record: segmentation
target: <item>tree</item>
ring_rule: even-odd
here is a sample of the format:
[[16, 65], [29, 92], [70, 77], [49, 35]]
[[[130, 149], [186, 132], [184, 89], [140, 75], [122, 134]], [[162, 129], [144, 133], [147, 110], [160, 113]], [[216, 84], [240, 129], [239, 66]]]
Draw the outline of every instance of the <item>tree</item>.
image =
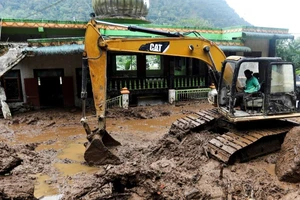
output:
[[[229, 7], [225, 0], [188, 0], [184, 1], [180, 0], [151, 0], [150, 5], [149, 12], [146, 19], [157, 25], [196, 27], [215, 28], [220, 28], [232, 26], [251, 25], [240, 17], [233, 9]], [[89, 20], [89, 14], [93, 12], [91, 0], [10, 0], [12, 1], [4, 0], [0, 0], [0, 18], [27, 19], [70, 21], [76, 20], [77, 21], [85, 21]], [[109, 3], [111, 1], [101, 1]], [[129, 3], [134, 1], [125, 1]]]
[[300, 74], [300, 38], [296, 38], [295, 40], [279, 40], [277, 41], [276, 50], [276, 55], [282, 58], [283, 60], [291, 62], [295, 65], [297, 74]]

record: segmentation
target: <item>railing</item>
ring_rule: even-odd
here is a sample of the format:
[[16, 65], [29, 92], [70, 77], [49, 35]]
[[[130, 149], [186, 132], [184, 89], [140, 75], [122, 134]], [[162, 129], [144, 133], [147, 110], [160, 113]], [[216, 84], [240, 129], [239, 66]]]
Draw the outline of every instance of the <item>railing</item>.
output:
[[[108, 89], [108, 91], [115, 91], [119, 92], [122, 88], [127, 87], [129, 91], [146, 90], [151, 90], [170, 89], [191, 88], [197, 88], [204, 87], [206, 86], [205, 77], [193, 76], [188, 76], [190, 77], [184, 76], [180, 77], [168, 78], [162, 77], [140, 78], [109, 78], [107, 83]], [[171, 82], [173, 84], [168, 84]]]
[[175, 93], [175, 101], [192, 100], [197, 100], [206, 99], [208, 96], [208, 92], [212, 90], [209, 88], [200, 88], [198, 89], [192, 89], [176, 90]]
[[108, 80], [108, 90], [111, 91], [119, 91], [123, 88], [126, 87], [130, 90], [128, 91], [139, 90], [160, 89], [162, 89], [168, 88], [168, 86], [166, 78], [143, 78], [145, 79], [137, 78], [114, 78]]
[[107, 99], [106, 102], [106, 107], [107, 109], [115, 107], [122, 107], [122, 95], [121, 95], [114, 97], [110, 99]]
[[[206, 99], [208, 96], [208, 92], [212, 90], [209, 88], [198, 88], [196, 89], [191, 89], [175, 90], [175, 101], [193, 100], [197, 100]], [[107, 109], [115, 107], [123, 107], [123, 95], [120, 95], [106, 100], [106, 107]]]
[[193, 76], [189, 76], [191, 77], [175, 77], [174, 80], [174, 87], [175, 89], [182, 88], [190, 88], [201, 87], [205, 87], [205, 77]]

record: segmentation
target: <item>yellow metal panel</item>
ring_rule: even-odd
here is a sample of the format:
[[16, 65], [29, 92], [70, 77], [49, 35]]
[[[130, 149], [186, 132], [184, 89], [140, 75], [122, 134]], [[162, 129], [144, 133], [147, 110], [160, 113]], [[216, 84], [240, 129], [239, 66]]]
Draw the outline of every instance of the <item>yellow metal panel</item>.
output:
[[85, 40], [85, 51], [87, 54], [91, 80], [92, 82], [92, 88], [94, 99], [94, 103], [96, 111], [97, 116], [101, 118], [104, 118], [105, 114], [106, 94], [106, 61], [107, 55], [106, 51], [103, 51], [98, 48], [98, 44], [97, 42], [100, 36], [100, 35], [98, 31], [90, 22], [87, 26]]
[[[103, 41], [107, 44], [109, 51], [118, 51], [136, 53], [143, 53], [159, 55], [177, 56], [195, 58], [203, 61], [211, 66], [213, 65], [207, 53], [202, 49], [207, 46], [210, 47], [210, 51], [213, 57], [216, 67], [217, 71], [221, 71], [222, 62], [224, 61], [226, 57], [222, 50], [214, 43], [208, 40], [201, 38], [182, 37], [174, 38], [167, 38], [161, 37], [163, 38], [151, 38], [131, 39], [127, 38], [123, 39], [117, 39], [107, 40]], [[168, 42], [170, 43], [169, 47], [166, 51], [161, 53], [148, 51], [146, 52], [139, 50], [142, 45], [150, 43], [154, 43], [157, 42]], [[190, 50], [190, 46], [193, 46], [193, 50]]]

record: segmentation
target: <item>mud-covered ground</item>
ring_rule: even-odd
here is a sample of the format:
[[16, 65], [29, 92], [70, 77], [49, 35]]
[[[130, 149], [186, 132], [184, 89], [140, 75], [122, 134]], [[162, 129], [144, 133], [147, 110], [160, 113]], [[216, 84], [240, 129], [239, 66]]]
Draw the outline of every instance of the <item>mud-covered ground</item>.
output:
[[[291, 183], [280, 181], [275, 172], [288, 171], [282, 163], [289, 162], [293, 165], [299, 165], [299, 152], [299, 140], [292, 138], [298, 138], [299, 130], [293, 130], [293, 136], [287, 140], [292, 141], [285, 145], [286, 154], [282, 154], [282, 151], [264, 156], [245, 163], [238, 163], [228, 166], [210, 157], [206, 153], [203, 148], [208, 141], [217, 134], [208, 131], [194, 132], [190, 133], [181, 141], [166, 135], [173, 121], [190, 113], [204, 109], [208, 109], [212, 107], [204, 102], [186, 102], [174, 105], [164, 105], [132, 107], [127, 110], [117, 109], [110, 109], [107, 113], [107, 129], [115, 139], [122, 143], [116, 153], [121, 159], [122, 163], [118, 165], [108, 165], [96, 167], [89, 167], [83, 158], [85, 135], [80, 123], [81, 111], [77, 109], [68, 109], [64, 110], [52, 109], [13, 114], [13, 121], [8, 121], [0, 118], [0, 180], [0, 199], [41, 199], [45, 196], [60, 195], [62, 199], [218, 199], [287, 199], [300, 199], [300, 183]], [[281, 174], [281, 180], [291, 180], [290, 173]], [[95, 126], [93, 118], [94, 111], [90, 110], [87, 114], [91, 122]]]

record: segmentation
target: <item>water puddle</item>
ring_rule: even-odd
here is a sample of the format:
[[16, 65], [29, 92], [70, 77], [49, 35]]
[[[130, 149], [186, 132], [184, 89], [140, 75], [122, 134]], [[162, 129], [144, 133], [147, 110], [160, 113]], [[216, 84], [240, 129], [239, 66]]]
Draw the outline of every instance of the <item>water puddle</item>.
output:
[[100, 169], [96, 167], [90, 167], [86, 165], [84, 165], [80, 163], [72, 163], [68, 164], [60, 163], [56, 163], [54, 166], [61, 172], [64, 177], [70, 176], [74, 175], [78, 173], [85, 173], [92, 174], [96, 172], [100, 171]]
[[275, 164], [269, 164], [265, 169], [270, 175], [276, 177], [275, 170]]
[[85, 151], [84, 142], [86, 142], [86, 140], [85, 138], [81, 138], [73, 141], [70, 141], [62, 150], [58, 155], [58, 158], [63, 159], [69, 159], [73, 161], [82, 162], [84, 162], [84, 158], [83, 156]]
[[45, 196], [50, 196], [59, 194], [58, 193], [58, 189], [55, 187], [50, 185], [51, 177], [50, 177], [47, 175], [38, 174], [36, 177], [36, 182], [35, 187], [34, 196], [39, 199]]
[[48, 196], [40, 198], [40, 200], [59, 200], [64, 196], [62, 195], [55, 195], [53, 196]]
[[15, 139], [16, 143], [18, 141], [25, 141], [28, 143], [41, 143], [50, 140], [55, 140], [60, 141], [64, 139], [65, 138], [72, 136], [84, 135], [84, 132], [80, 125], [77, 127], [62, 127], [58, 128], [58, 127], [52, 129], [46, 130], [39, 130], [38, 133], [34, 133], [38, 131], [37, 130], [31, 131], [33, 130], [28, 131], [24, 132], [28, 134], [21, 133], [23, 134], [16, 134]]

